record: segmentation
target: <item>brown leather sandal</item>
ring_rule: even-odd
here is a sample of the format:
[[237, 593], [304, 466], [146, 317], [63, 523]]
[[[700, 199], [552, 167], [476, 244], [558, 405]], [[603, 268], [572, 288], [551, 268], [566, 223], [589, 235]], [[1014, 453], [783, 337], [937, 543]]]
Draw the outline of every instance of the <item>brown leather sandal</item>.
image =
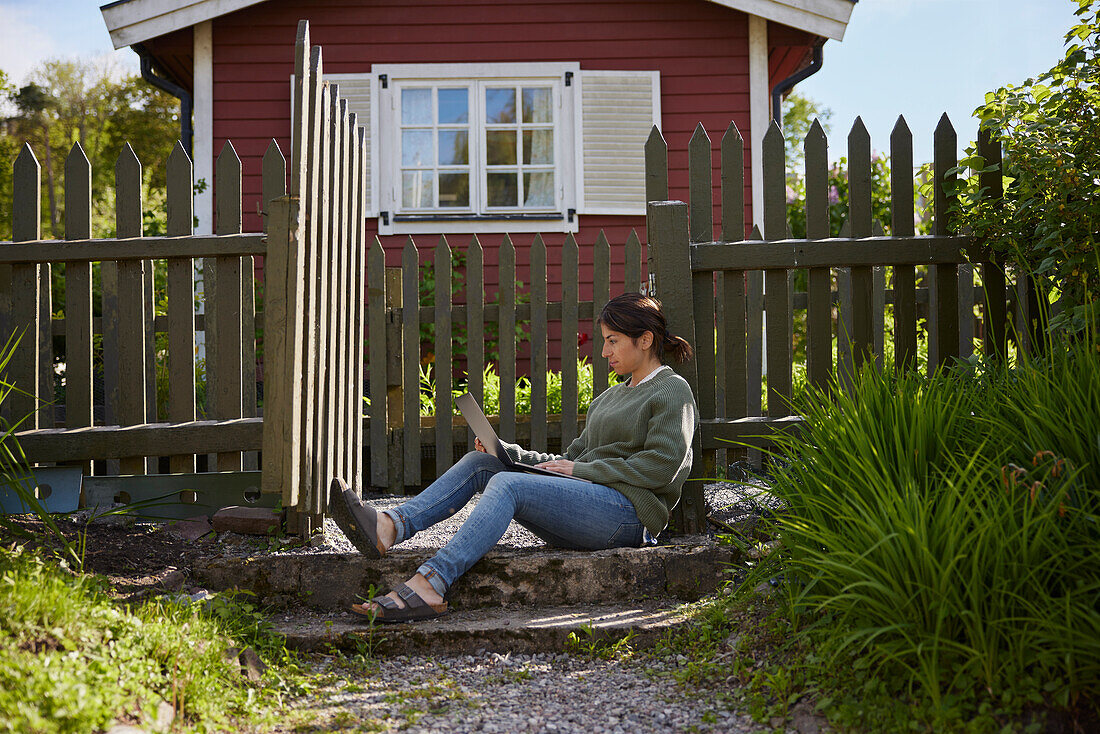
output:
[[369, 505], [362, 502], [354, 491], [349, 488], [342, 478], [335, 477], [330, 484], [329, 508], [334, 520], [350, 542], [367, 558], [378, 559], [385, 555], [386, 551], [377, 534], [377, 512]]
[[[387, 596], [376, 596], [367, 603], [351, 605], [352, 612], [358, 616], [383, 623], [395, 623], [424, 620], [438, 617], [447, 612], [449, 603], [428, 604], [412, 589], [406, 584], [402, 583], [393, 589], [405, 603], [405, 607], [399, 607], [396, 601]], [[370, 608], [370, 604], [375, 604], [380, 608], [373, 612]]]

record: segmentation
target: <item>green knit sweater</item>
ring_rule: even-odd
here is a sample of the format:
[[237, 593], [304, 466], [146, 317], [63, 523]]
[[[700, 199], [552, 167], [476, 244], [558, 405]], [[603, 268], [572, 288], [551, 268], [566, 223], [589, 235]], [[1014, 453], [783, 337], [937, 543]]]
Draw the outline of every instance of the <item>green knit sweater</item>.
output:
[[671, 509], [680, 498], [682, 488], [692, 465], [692, 441], [698, 426], [698, 412], [689, 384], [671, 369], [662, 368], [652, 378], [634, 387], [624, 383], [613, 386], [602, 393], [590, 404], [583, 433], [569, 445], [564, 456], [525, 450], [516, 445], [504, 443], [505, 448], [514, 461], [531, 464], [563, 458], [574, 461], [573, 475], [616, 489], [631, 501], [641, 522], [655, 535], [666, 527]]

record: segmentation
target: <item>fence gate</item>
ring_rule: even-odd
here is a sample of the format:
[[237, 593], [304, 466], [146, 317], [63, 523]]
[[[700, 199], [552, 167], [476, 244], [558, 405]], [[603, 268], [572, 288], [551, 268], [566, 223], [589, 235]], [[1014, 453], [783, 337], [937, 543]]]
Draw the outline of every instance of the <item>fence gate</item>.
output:
[[[199, 514], [213, 504], [282, 503], [292, 532], [308, 533], [323, 513], [327, 483], [335, 473], [359, 482], [362, 455], [361, 398], [363, 347], [363, 311], [365, 252], [363, 245], [364, 135], [335, 86], [322, 82], [321, 48], [309, 46], [308, 21], [298, 26], [290, 183], [285, 159], [274, 140], [262, 160], [265, 233], [242, 233], [241, 161], [228, 141], [216, 162], [216, 234], [193, 235], [192, 164], [179, 144], [167, 162], [167, 236], [143, 236], [141, 163], [127, 144], [115, 164], [116, 238], [91, 238], [91, 167], [78, 143], [65, 165], [66, 241], [42, 240], [40, 228], [41, 174], [32, 150], [26, 146], [14, 164], [13, 241], [0, 243], [0, 336], [20, 338], [4, 378], [16, 386], [3, 410], [9, 422], [21, 421], [15, 436], [32, 465], [73, 464], [113, 476], [84, 476], [88, 504], [111, 501], [123, 491], [132, 499], [179, 491], [179, 507], [152, 511], [177, 517]], [[52, 319], [51, 271], [64, 266], [64, 319]], [[264, 313], [254, 313], [253, 257], [265, 255]], [[65, 346], [63, 388], [55, 393], [53, 339], [62, 336]], [[202, 257], [205, 314], [194, 314], [195, 264]], [[97, 269], [102, 283], [100, 316], [93, 316], [93, 274]], [[166, 293], [154, 294], [154, 271], [161, 266], [167, 271]], [[196, 361], [196, 330], [205, 332], [206, 363]], [[167, 313], [155, 314], [155, 296], [165, 296]], [[152, 478], [162, 458], [166, 456], [169, 473]], [[157, 384], [167, 393], [158, 416]], [[263, 395], [258, 400], [257, 383], [262, 369]], [[197, 467], [216, 469], [217, 474], [195, 473]], [[262, 365], [256, 361], [257, 342], [263, 349]]]

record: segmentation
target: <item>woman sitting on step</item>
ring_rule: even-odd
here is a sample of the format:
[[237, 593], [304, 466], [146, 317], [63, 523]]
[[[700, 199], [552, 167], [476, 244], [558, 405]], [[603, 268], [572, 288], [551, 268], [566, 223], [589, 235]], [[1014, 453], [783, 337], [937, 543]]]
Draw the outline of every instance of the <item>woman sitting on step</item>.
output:
[[416, 574], [389, 594], [352, 607], [354, 613], [389, 623], [435, 617], [448, 610], [444, 598], [450, 585], [499, 542], [512, 519], [552, 545], [569, 549], [592, 550], [651, 545], [667, 524], [671, 508], [677, 503], [692, 462], [692, 441], [698, 425], [698, 412], [688, 383], [663, 362], [666, 356], [683, 363], [692, 357], [692, 348], [684, 339], [670, 334], [658, 300], [631, 292], [611, 299], [598, 316], [604, 342], [602, 353], [616, 374], [630, 379], [607, 389], [592, 401], [583, 430], [562, 455], [540, 453], [503, 443], [512, 460], [588, 480], [584, 483], [573, 479], [509, 471], [476, 440], [475, 448], [424, 490], [394, 509], [377, 512], [337, 477], [330, 488], [330, 508], [339, 527], [364, 555], [378, 559], [394, 545], [458, 512], [480, 490], [483, 494], [466, 521], [447, 544], [419, 567]]

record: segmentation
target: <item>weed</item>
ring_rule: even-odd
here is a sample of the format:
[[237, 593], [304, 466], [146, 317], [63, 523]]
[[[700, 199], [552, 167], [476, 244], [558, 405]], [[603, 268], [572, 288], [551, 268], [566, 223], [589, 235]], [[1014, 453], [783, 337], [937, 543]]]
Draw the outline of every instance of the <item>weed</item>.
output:
[[575, 654], [582, 655], [592, 659], [598, 658], [605, 660], [617, 659], [628, 657], [633, 653], [632, 642], [637, 633], [633, 629], [624, 634], [618, 635], [602, 632], [588, 623], [580, 625], [578, 632], [570, 632], [566, 641], [567, 649]]

